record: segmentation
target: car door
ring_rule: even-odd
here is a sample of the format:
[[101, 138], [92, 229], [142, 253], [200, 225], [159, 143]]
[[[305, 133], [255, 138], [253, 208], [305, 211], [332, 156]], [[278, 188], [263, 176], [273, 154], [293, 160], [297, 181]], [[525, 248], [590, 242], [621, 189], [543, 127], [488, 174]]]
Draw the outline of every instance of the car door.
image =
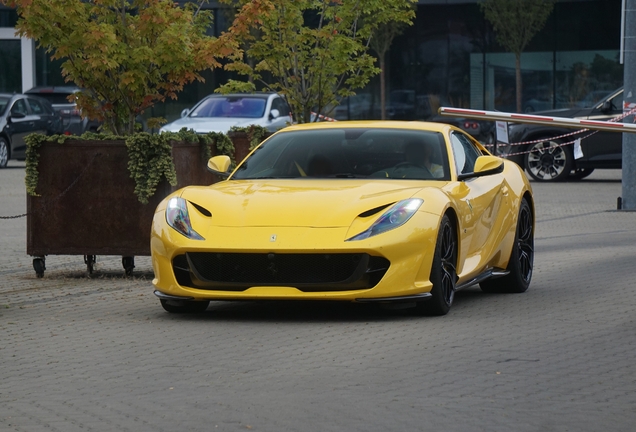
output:
[[[596, 166], [602, 167], [603, 165], [612, 166], [619, 166], [622, 158], [622, 133], [599, 131], [590, 135], [590, 136], [581, 140], [581, 148], [583, 155], [581, 162], [590, 161]], [[591, 120], [608, 121], [622, 114], [623, 110], [623, 89], [614, 92], [603, 101], [595, 105], [587, 118]]]
[[26, 145], [24, 141], [25, 136], [31, 133], [35, 125], [34, 117], [30, 114], [26, 99], [22, 98], [14, 100], [14, 101], [10, 109], [10, 114], [8, 119], [10, 122], [6, 129], [10, 139], [12, 151], [11, 152], [13, 158], [24, 158], [26, 151]]
[[[269, 120], [269, 124], [267, 125], [267, 129], [274, 132], [287, 126], [291, 121], [290, 113], [291, 111], [288, 105], [283, 98], [276, 96], [272, 99], [271, 107], [268, 116]], [[272, 118], [271, 111], [275, 109], [279, 112], [279, 116], [275, 118]]]
[[42, 103], [36, 99], [32, 98], [27, 98], [28, 105], [29, 105], [34, 126], [32, 132], [44, 134], [47, 134], [47, 130], [49, 129], [51, 119], [49, 114]]
[[[496, 240], [499, 235], [497, 222], [504, 198], [508, 192], [504, 179], [504, 175], [500, 173], [486, 176], [470, 178], [466, 180], [449, 184], [449, 192], [459, 208], [459, 225], [460, 259], [458, 263], [458, 273], [461, 277], [469, 275], [474, 276], [486, 265], [495, 249]], [[453, 131], [450, 136], [451, 146], [457, 174], [465, 174], [473, 172], [475, 160], [484, 153], [465, 134]]]

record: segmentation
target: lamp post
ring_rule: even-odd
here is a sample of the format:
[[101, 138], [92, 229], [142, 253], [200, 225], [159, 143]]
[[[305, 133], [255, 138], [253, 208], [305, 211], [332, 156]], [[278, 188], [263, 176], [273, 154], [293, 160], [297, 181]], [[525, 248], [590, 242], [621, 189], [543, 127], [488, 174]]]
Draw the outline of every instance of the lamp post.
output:
[[[624, 108], [636, 106], [636, 0], [624, 0], [623, 5], [624, 27], [624, 39], [623, 43], [624, 49]], [[620, 210], [636, 210], [636, 135], [629, 133], [623, 133], [622, 158], [622, 195], [620, 201]], [[634, 123], [634, 116], [628, 116], [622, 121]]]

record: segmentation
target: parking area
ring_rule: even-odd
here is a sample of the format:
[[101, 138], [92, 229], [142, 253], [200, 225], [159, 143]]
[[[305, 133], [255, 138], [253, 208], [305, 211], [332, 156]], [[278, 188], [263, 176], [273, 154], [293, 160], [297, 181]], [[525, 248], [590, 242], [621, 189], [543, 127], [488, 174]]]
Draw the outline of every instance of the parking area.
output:
[[[621, 192], [621, 171], [598, 171], [582, 181], [552, 184], [533, 183], [537, 215], [535, 271], [531, 288], [522, 295], [483, 294], [476, 286], [458, 293], [453, 309], [446, 317], [416, 317], [407, 310], [386, 310], [371, 305], [330, 303], [240, 302], [214, 303], [201, 315], [174, 315], [166, 313], [152, 293], [150, 257], [137, 257], [133, 277], [125, 277], [119, 256], [98, 257], [94, 272], [89, 278], [81, 256], [49, 256], [44, 278], [37, 278], [26, 250], [26, 217], [0, 220], [0, 431], [224, 431], [247, 430], [274, 431], [632, 431], [636, 412], [636, 278], [633, 271], [636, 254], [636, 212], [616, 212], [616, 201]], [[8, 168], [0, 170], [0, 217], [25, 214], [24, 162], [11, 161]]]

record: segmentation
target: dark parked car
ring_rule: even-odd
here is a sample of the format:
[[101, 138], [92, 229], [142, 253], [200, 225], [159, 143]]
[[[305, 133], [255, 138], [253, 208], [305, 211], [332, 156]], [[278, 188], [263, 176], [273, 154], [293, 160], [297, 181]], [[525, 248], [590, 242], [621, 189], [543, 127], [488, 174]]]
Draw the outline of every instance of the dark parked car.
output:
[[0, 168], [6, 167], [8, 159], [26, 159], [26, 146], [24, 137], [32, 133], [40, 133], [49, 135], [62, 133], [61, 118], [48, 101], [36, 96], [20, 94], [0, 94]]
[[[533, 179], [539, 181], [556, 181], [570, 179], [580, 179], [589, 175], [597, 168], [619, 169], [622, 165], [622, 133], [589, 131], [561, 138], [554, 138], [576, 131], [575, 129], [556, 126], [528, 124], [511, 124], [509, 128], [509, 142], [514, 145], [498, 144], [498, 154], [514, 161], [524, 168]], [[623, 114], [623, 88], [611, 92], [604, 98], [590, 107], [579, 107], [534, 113], [548, 116], [607, 121]], [[582, 153], [575, 158], [575, 146], [571, 142], [581, 137], [580, 149]], [[529, 142], [520, 146], [514, 143]]]
[[36, 95], [49, 101], [53, 107], [62, 116], [63, 133], [69, 135], [80, 135], [86, 132], [96, 132], [101, 124], [100, 122], [81, 117], [81, 113], [72, 97], [68, 98], [81, 90], [75, 86], [54, 86], [52, 87], [35, 87], [25, 92], [25, 94], [29, 94]]
[[445, 117], [437, 115], [429, 118], [427, 121], [451, 124], [465, 131], [486, 146], [494, 144], [496, 136], [495, 123], [492, 121], [476, 120], [459, 117]]

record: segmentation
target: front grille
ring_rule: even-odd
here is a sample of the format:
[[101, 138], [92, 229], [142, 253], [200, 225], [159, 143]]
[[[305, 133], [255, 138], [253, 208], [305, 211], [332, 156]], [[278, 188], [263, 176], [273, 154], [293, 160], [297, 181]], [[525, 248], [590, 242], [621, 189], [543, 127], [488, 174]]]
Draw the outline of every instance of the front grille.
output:
[[242, 291], [252, 286], [292, 286], [306, 292], [319, 291], [333, 291], [371, 288], [376, 285], [388, 270], [389, 261], [384, 258], [361, 254], [338, 253], [334, 254], [268, 254], [192, 252], [173, 258], [173, 268], [179, 285], [205, 289], [232, 291]]

